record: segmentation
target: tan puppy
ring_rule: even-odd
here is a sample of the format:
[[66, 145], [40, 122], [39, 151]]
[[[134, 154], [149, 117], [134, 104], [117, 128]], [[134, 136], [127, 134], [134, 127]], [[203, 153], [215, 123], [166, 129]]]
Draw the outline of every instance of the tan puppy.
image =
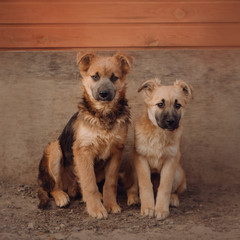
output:
[[[145, 103], [144, 111], [135, 126], [135, 137], [134, 162], [137, 173], [140, 193], [141, 207], [141, 214], [152, 217], [154, 214], [158, 220], [162, 220], [169, 216], [169, 204], [178, 208], [179, 202], [178, 195], [186, 189], [186, 181], [185, 174], [180, 164], [180, 144], [182, 133], [182, 120], [188, 100], [192, 98], [192, 88], [183, 81], [177, 81], [171, 86], [163, 86], [157, 78], [144, 82], [137, 92], [143, 91]], [[160, 183], [158, 189], [155, 203], [154, 199], [153, 186], [151, 180], [151, 173], [160, 173]]]
[[[38, 194], [40, 201], [39, 207], [43, 208], [47, 205], [49, 198], [49, 193], [54, 199], [57, 206], [62, 207], [66, 206], [70, 201], [70, 197], [75, 197], [80, 191], [86, 204], [89, 215], [100, 219], [108, 216], [107, 212], [116, 213], [121, 211], [116, 199], [118, 175], [121, 158], [124, 145], [130, 120], [130, 114], [128, 105], [125, 97], [126, 87], [126, 76], [130, 69], [131, 65], [131, 58], [121, 53], [118, 53], [110, 57], [104, 57], [92, 52], [88, 52], [84, 54], [78, 54], [77, 60], [82, 78], [83, 97], [78, 107], [78, 112], [76, 112], [68, 122], [58, 140], [49, 144], [46, 148], [39, 166], [39, 179], [40, 189]], [[105, 178], [105, 183], [103, 189], [103, 205], [101, 201], [101, 195], [96, 184]]]

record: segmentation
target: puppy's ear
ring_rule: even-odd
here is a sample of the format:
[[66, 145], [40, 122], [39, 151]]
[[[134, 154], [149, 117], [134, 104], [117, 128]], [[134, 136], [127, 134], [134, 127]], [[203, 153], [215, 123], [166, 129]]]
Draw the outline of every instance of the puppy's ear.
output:
[[82, 72], [86, 72], [89, 68], [94, 58], [96, 58], [97, 54], [94, 52], [83, 52], [85, 53], [79, 52], [77, 55], [77, 63], [79, 66], [80, 71]]
[[179, 87], [182, 92], [187, 99], [188, 100], [193, 99], [193, 87], [182, 80], [176, 80], [175, 84], [174, 82], [174, 86], [175, 86]]
[[120, 64], [123, 75], [127, 74], [128, 73], [129, 73], [131, 67], [133, 62], [133, 57], [126, 55], [125, 53], [117, 52], [113, 57], [116, 59], [119, 64]]
[[146, 81], [139, 87], [138, 92], [144, 91], [147, 94], [151, 93], [155, 88], [156, 87], [161, 85], [161, 81], [159, 79], [155, 78], [156, 79], [151, 79]]

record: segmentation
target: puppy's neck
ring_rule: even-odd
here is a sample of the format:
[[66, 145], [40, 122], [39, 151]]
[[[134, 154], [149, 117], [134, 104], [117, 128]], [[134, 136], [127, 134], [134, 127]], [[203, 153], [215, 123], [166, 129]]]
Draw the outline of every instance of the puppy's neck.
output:
[[78, 106], [80, 115], [82, 115], [85, 121], [92, 125], [96, 126], [97, 125], [101, 128], [103, 128], [107, 130], [112, 130], [115, 125], [119, 123], [119, 124], [128, 125], [130, 122], [130, 112], [127, 100], [126, 99], [124, 94], [120, 95], [119, 99], [113, 103], [111, 107], [107, 104], [109, 103], [101, 104], [104, 106], [101, 108], [97, 108], [94, 103], [90, 100], [86, 92], [83, 96], [82, 100], [79, 104]]

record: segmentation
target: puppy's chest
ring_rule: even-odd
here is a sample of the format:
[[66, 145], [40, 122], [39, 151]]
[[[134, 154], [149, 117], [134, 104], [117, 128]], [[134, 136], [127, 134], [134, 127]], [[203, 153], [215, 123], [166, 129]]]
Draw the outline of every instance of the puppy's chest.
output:
[[176, 156], [179, 149], [178, 144], [170, 139], [163, 135], [151, 135], [153, 134], [142, 136], [144, 135], [138, 134], [140, 135], [136, 137], [136, 149], [138, 153], [139, 153], [146, 158], [152, 170], [153, 169], [160, 170], [165, 159], [169, 157], [173, 157]]
[[83, 127], [78, 130], [77, 137], [77, 139], [80, 145], [80, 147], [88, 147], [92, 149], [96, 152], [97, 156], [97, 159], [108, 159], [111, 153], [113, 146], [120, 145], [124, 143], [124, 137], [119, 130], [107, 131], [96, 129], [90, 129], [86, 127]]

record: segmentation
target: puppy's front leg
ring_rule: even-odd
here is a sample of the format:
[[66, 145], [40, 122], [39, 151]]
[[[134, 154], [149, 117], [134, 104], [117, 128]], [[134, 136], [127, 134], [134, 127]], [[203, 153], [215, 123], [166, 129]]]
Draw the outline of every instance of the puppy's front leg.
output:
[[172, 188], [174, 176], [176, 169], [176, 159], [172, 158], [170, 158], [165, 160], [164, 164], [161, 171], [161, 175], [160, 184], [158, 190], [156, 201], [155, 211], [155, 215], [158, 220], [162, 220], [168, 217], [169, 215], [169, 207], [170, 199]]
[[138, 177], [139, 189], [140, 193], [141, 207], [141, 214], [147, 216], [153, 217], [154, 211], [154, 197], [153, 188], [151, 180], [151, 173], [149, 165], [146, 159], [136, 153], [135, 152], [134, 161]]
[[102, 203], [101, 202], [100, 196], [96, 182], [96, 178], [94, 168], [94, 156], [93, 152], [90, 148], [84, 147], [78, 147], [74, 146], [73, 149], [74, 156], [75, 170], [77, 176], [80, 184], [83, 197], [86, 202], [87, 210], [90, 216], [100, 219], [105, 218], [107, 218], [107, 212]]
[[105, 168], [105, 181], [103, 189], [103, 201], [104, 205], [108, 212], [114, 213], [118, 213], [121, 212], [121, 208], [119, 206], [116, 201], [117, 190], [118, 176], [121, 160], [122, 153], [122, 149], [115, 149], [113, 153], [111, 158], [107, 164]]

